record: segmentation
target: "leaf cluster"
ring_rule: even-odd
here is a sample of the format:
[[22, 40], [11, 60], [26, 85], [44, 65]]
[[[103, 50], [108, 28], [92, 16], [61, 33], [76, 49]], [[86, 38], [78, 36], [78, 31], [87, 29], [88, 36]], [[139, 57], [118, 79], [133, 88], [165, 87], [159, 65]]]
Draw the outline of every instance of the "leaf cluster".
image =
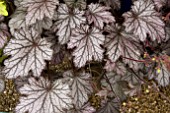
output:
[[170, 34], [170, 20], [169, 18], [170, 10], [167, 14], [163, 13], [164, 7], [170, 7], [168, 0], [132, 0], [133, 4], [128, 7], [132, 7], [125, 11], [122, 7], [125, 1], [121, 0], [95, 0], [97, 1], [75, 0], [15, 0], [13, 4], [15, 9], [14, 13], [5, 21], [3, 16], [0, 16], [0, 48], [3, 49], [3, 56], [7, 56], [3, 62], [3, 76], [9, 79], [14, 79], [19, 92], [21, 93], [20, 101], [15, 109], [15, 113], [63, 113], [115, 113], [119, 112], [120, 103], [130, 96], [136, 95], [140, 93], [142, 84], [146, 84], [146, 79], [152, 79], [156, 81], [158, 86], [164, 87], [170, 84], [170, 58], [169, 54]]

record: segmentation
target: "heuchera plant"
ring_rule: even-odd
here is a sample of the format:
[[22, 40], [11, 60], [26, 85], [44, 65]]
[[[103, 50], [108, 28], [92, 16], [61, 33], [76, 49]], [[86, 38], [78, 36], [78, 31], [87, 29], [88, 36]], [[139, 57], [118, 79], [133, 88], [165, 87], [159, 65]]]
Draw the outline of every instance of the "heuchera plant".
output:
[[[8, 4], [12, 4], [14, 9], [10, 15], [10, 18], [3, 18], [7, 15], [5, 1], [0, 1], [0, 7], [3, 6], [0, 13], [5, 16], [0, 16], [0, 47], [3, 52], [2, 56], [6, 56], [2, 66], [1, 76], [15, 80], [16, 87], [21, 95], [18, 103], [14, 111], [17, 113], [102, 113], [119, 113], [121, 102], [125, 100], [129, 96], [140, 94], [142, 84], [147, 84], [146, 79], [150, 80], [154, 80], [158, 87], [164, 87], [170, 84], [170, 20], [169, 18], [170, 14], [167, 10], [170, 6], [169, 0], [136, 0], [128, 1], [133, 4], [126, 8], [125, 0], [94, 0], [96, 1], [84, 0], [15, 0], [12, 2], [7, 1]], [[1, 89], [5, 86], [0, 85]]]

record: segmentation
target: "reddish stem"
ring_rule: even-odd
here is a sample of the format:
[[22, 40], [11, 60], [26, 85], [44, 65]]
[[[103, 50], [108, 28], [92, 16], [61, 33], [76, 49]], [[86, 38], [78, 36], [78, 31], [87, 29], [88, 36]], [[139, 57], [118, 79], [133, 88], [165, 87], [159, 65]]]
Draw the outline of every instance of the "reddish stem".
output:
[[[136, 60], [131, 58], [123, 57], [122, 55], [122, 59], [123, 58], [134, 61], [139, 62], [143, 62], [143, 63], [147, 61], [145, 60]], [[149, 59], [149, 61], [150, 61], [150, 60]]]

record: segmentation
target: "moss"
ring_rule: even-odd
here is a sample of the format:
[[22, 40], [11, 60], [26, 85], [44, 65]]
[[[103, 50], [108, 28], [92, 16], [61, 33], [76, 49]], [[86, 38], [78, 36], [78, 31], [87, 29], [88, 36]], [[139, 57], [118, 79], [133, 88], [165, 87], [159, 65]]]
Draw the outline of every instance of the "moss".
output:
[[131, 97], [126, 101], [128, 102], [123, 102], [122, 105], [121, 109], [121, 113], [170, 113], [170, 103], [169, 101], [170, 97], [169, 93], [170, 95], [170, 86], [162, 89], [161, 91], [160, 89], [160, 92], [157, 91], [152, 88], [149, 87], [151, 86], [145, 86], [144, 85], [142, 94], [137, 96]]
[[17, 90], [16, 91], [15, 86], [13, 80], [7, 80], [6, 78], [5, 82], [5, 86], [6, 86], [4, 91], [1, 93], [0, 94], [0, 111], [7, 112], [14, 111], [16, 105], [19, 101], [19, 94]]

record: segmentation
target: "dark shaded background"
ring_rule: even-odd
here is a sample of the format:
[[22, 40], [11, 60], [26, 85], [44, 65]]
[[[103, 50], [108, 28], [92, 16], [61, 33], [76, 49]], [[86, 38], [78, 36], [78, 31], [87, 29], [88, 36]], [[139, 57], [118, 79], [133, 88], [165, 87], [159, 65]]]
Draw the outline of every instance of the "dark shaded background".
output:
[[130, 11], [129, 10], [131, 9], [132, 1], [133, 0], [121, 0], [121, 7], [120, 11], [122, 15], [124, 12]]

